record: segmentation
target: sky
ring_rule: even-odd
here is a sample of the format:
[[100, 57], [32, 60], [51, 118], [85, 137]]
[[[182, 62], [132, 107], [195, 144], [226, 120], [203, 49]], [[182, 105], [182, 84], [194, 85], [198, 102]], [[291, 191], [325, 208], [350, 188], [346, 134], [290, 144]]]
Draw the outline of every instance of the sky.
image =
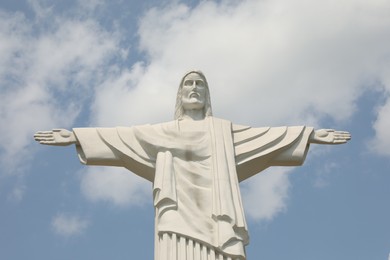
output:
[[74, 147], [52, 147], [39, 145], [32, 138], [36, 131], [58, 128], [127, 126], [165, 122], [173, 119], [176, 92], [181, 78], [188, 70], [198, 69], [204, 72], [209, 84], [214, 115], [242, 125], [257, 127], [267, 126], [300, 125], [350, 131], [353, 139], [347, 144], [336, 146], [312, 145], [303, 167], [272, 167], [240, 184], [251, 238], [247, 251], [248, 259], [285, 260], [333, 259], [390, 260], [390, 0], [329, 0], [319, 1], [297, 0], [142, 1], [128, 0], [1, 0], [0, 7], [0, 259], [18, 260], [31, 259], [153, 259], [154, 218], [151, 184], [121, 168], [91, 167], [80, 165]]

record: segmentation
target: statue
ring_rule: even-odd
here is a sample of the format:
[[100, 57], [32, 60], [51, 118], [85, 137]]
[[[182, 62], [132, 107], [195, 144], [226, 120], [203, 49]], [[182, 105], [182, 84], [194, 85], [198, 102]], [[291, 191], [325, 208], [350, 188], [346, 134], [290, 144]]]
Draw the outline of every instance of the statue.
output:
[[37, 132], [34, 137], [40, 144], [61, 146], [75, 144], [80, 161], [87, 165], [99, 165], [124, 167], [138, 175], [153, 183], [153, 195], [155, 211], [155, 260], [184, 260], [188, 259], [201, 260], [218, 259], [231, 260], [235, 259], [246, 260], [245, 247], [249, 241], [248, 233], [239, 188], [240, 182], [271, 166], [298, 166], [302, 164], [311, 143], [324, 144], [343, 144], [352, 138], [348, 132], [325, 129], [315, 131], [312, 127], [299, 126], [287, 127], [270, 127], [254, 128], [233, 124], [229, 121], [213, 117], [212, 112], [208, 84], [203, 73], [199, 71], [189, 71], [181, 80], [177, 96], [174, 121], [154, 125], [108, 128], [75, 128], [71, 131], [60, 129]]

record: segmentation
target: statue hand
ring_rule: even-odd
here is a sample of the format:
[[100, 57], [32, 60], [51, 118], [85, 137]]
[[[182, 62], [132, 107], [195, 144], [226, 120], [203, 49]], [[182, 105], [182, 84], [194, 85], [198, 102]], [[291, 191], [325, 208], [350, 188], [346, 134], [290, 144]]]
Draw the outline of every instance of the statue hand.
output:
[[343, 144], [345, 143], [351, 139], [351, 135], [349, 132], [343, 131], [336, 131], [332, 129], [322, 129], [314, 131], [314, 132], [311, 137], [310, 141], [311, 143], [324, 144]]
[[37, 141], [41, 144], [47, 145], [64, 146], [73, 144], [77, 143], [77, 140], [73, 132], [69, 131], [65, 129], [54, 129], [51, 131], [39, 131], [34, 135], [34, 139]]

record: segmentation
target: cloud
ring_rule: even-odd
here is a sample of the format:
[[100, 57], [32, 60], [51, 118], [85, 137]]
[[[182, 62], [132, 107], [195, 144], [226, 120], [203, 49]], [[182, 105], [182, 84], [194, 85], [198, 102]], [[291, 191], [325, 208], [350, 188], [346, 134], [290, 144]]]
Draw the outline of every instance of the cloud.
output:
[[82, 234], [87, 229], [89, 225], [89, 221], [78, 216], [74, 215], [65, 214], [61, 213], [54, 217], [51, 223], [51, 226], [54, 232], [59, 235], [66, 237], [68, 237]]
[[374, 138], [368, 143], [370, 150], [382, 155], [386, 156], [390, 156], [390, 152], [389, 148], [390, 146], [390, 130], [389, 132], [390, 126], [390, 98], [388, 98], [385, 104], [379, 108], [377, 113], [378, 115], [376, 120], [373, 126], [376, 134]]
[[316, 178], [314, 181], [314, 187], [319, 188], [324, 188], [328, 186], [329, 184], [328, 178], [330, 173], [334, 172], [334, 170], [338, 168], [339, 165], [335, 162], [326, 162], [325, 164], [324, 162], [322, 169], [320, 169], [315, 172]]
[[275, 167], [254, 177], [243, 185], [241, 190], [246, 214], [251, 218], [259, 221], [270, 220], [279, 213], [284, 212], [287, 208], [287, 201], [290, 184], [287, 173], [292, 170], [288, 168]]
[[108, 202], [121, 207], [140, 205], [152, 200], [152, 196], [151, 185], [148, 181], [144, 180], [124, 169], [111, 167], [91, 167], [82, 173], [81, 190], [85, 197], [92, 202]]
[[[115, 77], [106, 81], [94, 107], [98, 114], [96, 122], [115, 122], [108, 114], [127, 119], [129, 123], [137, 123], [142, 121], [141, 117], [151, 118], [155, 121], [172, 114], [169, 104], [173, 107], [174, 94], [181, 75], [189, 69], [198, 68], [205, 72], [210, 81], [213, 103], [217, 115], [254, 124], [273, 124], [301, 122], [316, 123], [325, 116], [340, 121], [350, 117], [355, 110], [355, 100], [374, 82], [384, 82], [385, 71], [389, 64], [389, 22], [384, 11], [388, 6], [387, 2], [344, 1], [343, 5], [333, 2], [312, 3], [300, 0], [287, 2], [281, 1], [243, 1], [233, 5], [231, 1], [203, 2], [193, 8], [177, 2], [164, 6], [150, 9], [140, 21], [139, 32], [139, 48], [145, 54], [146, 62], [137, 63], [131, 70], [124, 69], [119, 73], [118, 78], [132, 77], [128, 82], [121, 82], [124, 87], [113, 87], [117, 81]], [[111, 109], [111, 103], [104, 100], [109, 89], [111, 97], [120, 100], [114, 105], [118, 110]]]
[[8, 194], [8, 200], [10, 201], [17, 202], [21, 201], [26, 191], [26, 186], [23, 184], [18, 183], [18, 184], [14, 186], [12, 191]]
[[[31, 158], [33, 135], [37, 130], [47, 130], [57, 127], [70, 127], [78, 116], [83, 107], [93, 96], [92, 87], [100, 83], [106, 72], [105, 68], [110, 66], [113, 59], [122, 57], [125, 50], [119, 47], [120, 35], [106, 30], [94, 19], [89, 17], [82, 17], [63, 16], [55, 13], [49, 8], [39, 5], [39, 1], [30, 1], [34, 11], [35, 16], [27, 17], [21, 12], [7, 12], [0, 9], [0, 37], [3, 41], [0, 45], [0, 118], [1, 122], [0, 131], [0, 165], [2, 169], [0, 177], [13, 177], [23, 175]], [[17, 181], [16, 186], [24, 184]]]

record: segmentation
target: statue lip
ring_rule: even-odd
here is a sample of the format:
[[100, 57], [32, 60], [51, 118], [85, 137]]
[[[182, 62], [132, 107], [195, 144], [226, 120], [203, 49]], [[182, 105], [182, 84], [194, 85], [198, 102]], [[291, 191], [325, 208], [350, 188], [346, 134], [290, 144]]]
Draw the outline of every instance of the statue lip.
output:
[[189, 95], [190, 98], [198, 98], [201, 96], [196, 92], [191, 92]]

